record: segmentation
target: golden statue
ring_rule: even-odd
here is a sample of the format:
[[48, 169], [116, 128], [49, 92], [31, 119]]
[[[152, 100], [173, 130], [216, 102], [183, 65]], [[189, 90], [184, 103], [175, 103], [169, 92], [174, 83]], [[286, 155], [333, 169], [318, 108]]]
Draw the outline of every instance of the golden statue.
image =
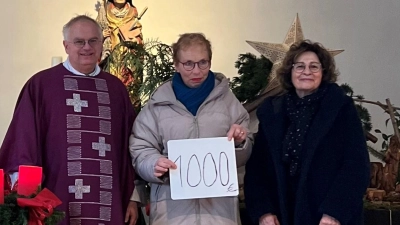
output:
[[[103, 30], [104, 41], [103, 44], [103, 52], [100, 64], [102, 65], [107, 64], [107, 72], [108, 72], [116, 76], [127, 86], [139, 86], [142, 81], [142, 74], [136, 74], [136, 68], [128, 65], [125, 56], [129, 53], [135, 54], [134, 50], [130, 49], [124, 45], [119, 44], [122, 42], [130, 42], [142, 45], [143, 43], [142, 26], [139, 22], [140, 18], [147, 11], [147, 6], [143, 11], [139, 17], [136, 7], [132, 4], [132, 0], [100, 0], [100, 6], [98, 12], [97, 20]], [[131, 101], [136, 106], [140, 105], [140, 99], [138, 94], [139, 90], [136, 90], [130, 93]], [[110, 55], [112, 55], [112, 60], [108, 59]]]

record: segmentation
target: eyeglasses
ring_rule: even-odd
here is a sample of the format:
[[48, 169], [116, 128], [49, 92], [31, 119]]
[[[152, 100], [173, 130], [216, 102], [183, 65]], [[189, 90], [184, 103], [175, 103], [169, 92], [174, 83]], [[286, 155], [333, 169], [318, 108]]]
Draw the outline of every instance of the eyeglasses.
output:
[[[319, 72], [322, 68], [322, 67], [321, 63], [313, 62], [309, 64], [309, 70], [313, 73]], [[292, 65], [294, 69], [295, 72], [300, 73], [304, 71], [306, 67], [305, 63], [301, 62], [297, 62]]]
[[196, 64], [198, 65], [199, 69], [203, 70], [208, 68], [210, 65], [210, 61], [208, 60], [203, 60], [196, 62], [191, 61], [183, 62], [185, 63], [180, 62], [183, 66], [184, 69], [188, 71], [190, 71], [194, 69]]
[[87, 42], [91, 47], [94, 47], [101, 42], [100, 41], [100, 40], [96, 38], [87, 40], [84, 40], [78, 39], [73, 41], [72, 43], [78, 48], [83, 48]]

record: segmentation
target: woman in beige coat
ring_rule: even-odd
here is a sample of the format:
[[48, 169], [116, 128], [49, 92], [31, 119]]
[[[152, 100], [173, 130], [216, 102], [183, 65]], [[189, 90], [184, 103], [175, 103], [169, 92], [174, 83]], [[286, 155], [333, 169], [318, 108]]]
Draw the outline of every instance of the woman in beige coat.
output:
[[236, 159], [237, 167], [243, 166], [251, 153], [252, 138], [248, 130], [249, 116], [247, 112], [229, 89], [228, 80], [221, 74], [210, 72], [212, 54], [210, 42], [202, 34], [194, 33], [182, 34], [177, 43], [173, 44], [173, 57], [176, 70], [173, 79], [160, 86], [153, 94], [147, 104], [136, 118], [130, 140], [130, 150], [133, 160], [133, 165], [140, 176], [151, 184], [150, 205], [150, 223], [154, 225], [179, 224], [216, 224], [233, 225], [240, 224], [238, 209], [238, 197], [226, 197], [178, 200], [171, 200], [170, 186], [167, 175], [169, 169], [175, 169], [176, 165], [168, 158], [167, 142], [171, 140], [216, 137], [227, 136], [229, 140], [234, 139], [236, 150]]

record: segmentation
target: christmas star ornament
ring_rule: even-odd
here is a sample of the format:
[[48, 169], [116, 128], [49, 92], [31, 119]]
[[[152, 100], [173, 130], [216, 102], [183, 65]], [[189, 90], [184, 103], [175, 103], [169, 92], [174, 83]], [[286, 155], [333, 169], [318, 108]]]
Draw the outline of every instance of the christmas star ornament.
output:
[[[265, 90], [261, 93], [264, 94], [280, 87], [278, 80], [276, 78], [276, 71], [282, 64], [282, 62], [291, 45], [297, 42], [304, 40], [304, 36], [299, 18], [297, 14], [284, 40], [282, 44], [250, 41], [245, 41], [261, 54], [272, 62], [273, 64], [270, 75], [270, 80]], [[345, 50], [332, 50], [328, 49], [329, 52], [334, 56], [344, 51]]]

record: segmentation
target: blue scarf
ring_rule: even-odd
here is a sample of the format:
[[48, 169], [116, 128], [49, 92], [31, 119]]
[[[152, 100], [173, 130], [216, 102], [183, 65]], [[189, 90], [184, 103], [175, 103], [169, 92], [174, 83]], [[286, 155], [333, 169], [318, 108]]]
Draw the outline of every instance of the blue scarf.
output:
[[175, 73], [172, 80], [172, 86], [176, 97], [187, 109], [189, 111], [195, 116], [196, 116], [197, 111], [200, 106], [205, 100], [214, 88], [215, 84], [215, 77], [214, 73], [210, 71], [206, 79], [199, 87], [195, 88], [190, 88], [184, 84], [180, 73], [176, 72]]

